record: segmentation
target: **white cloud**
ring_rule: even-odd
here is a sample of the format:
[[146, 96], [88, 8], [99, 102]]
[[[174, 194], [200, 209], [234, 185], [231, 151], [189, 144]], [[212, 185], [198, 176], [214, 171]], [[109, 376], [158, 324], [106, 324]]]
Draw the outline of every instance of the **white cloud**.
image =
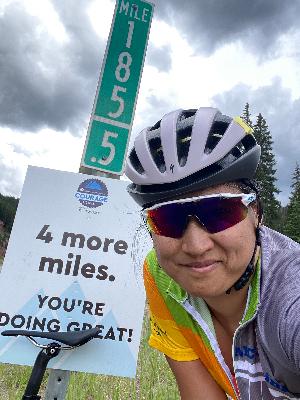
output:
[[104, 0], [98, 1], [96, 0], [92, 3], [91, 3], [87, 10], [90, 19], [93, 27], [96, 33], [101, 37], [105, 39], [108, 38], [114, 10], [114, 2], [111, 0]]
[[19, 198], [25, 175], [27, 166], [31, 165], [56, 169], [65, 171], [78, 172], [84, 144], [84, 137], [81, 138], [75, 137], [69, 132], [58, 132], [48, 129], [44, 129], [36, 133], [27, 132], [23, 133], [16, 132], [9, 129], [2, 129], [0, 140], [0, 169], [1, 167], [0, 181], [1, 193], [7, 195], [12, 195]]
[[68, 36], [63, 24], [60, 20], [58, 15], [55, 9], [52, 4], [50, 0], [26, 0], [24, 3], [20, 0], [15, 0], [15, 2], [19, 1], [21, 3], [25, 6], [26, 11], [31, 15], [37, 17], [40, 21], [44, 31], [47, 31], [47, 33], [58, 41], [63, 42], [68, 41]]

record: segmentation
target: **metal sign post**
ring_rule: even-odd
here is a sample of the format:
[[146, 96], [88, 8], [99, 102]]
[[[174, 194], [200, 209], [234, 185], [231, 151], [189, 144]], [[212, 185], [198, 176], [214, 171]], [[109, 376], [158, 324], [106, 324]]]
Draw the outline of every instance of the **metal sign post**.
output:
[[[99, 80], [81, 163], [80, 172], [87, 174], [102, 176], [118, 179], [123, 172], [129, 139], [131, 130], [147, 46], [154, 6], [151, 2], [139, 0], [117, 0], [110, 32]], [[70, 377], [70, 371], [51, 370], [47, 387], [45, 400], [64, 400], [66, 395]]]
[[51, 369], [50, 371], [47, 388], [45, 396], [45, 400], [63, 400], [66, 398], [67, 390], [70, 378], [70, 371], [56, 370]]

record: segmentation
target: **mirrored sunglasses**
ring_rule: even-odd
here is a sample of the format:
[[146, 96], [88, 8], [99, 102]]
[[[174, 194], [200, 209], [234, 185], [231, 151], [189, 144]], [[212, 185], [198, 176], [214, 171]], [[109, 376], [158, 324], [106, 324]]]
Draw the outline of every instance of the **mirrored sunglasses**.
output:
[[146, 209], [141, 212], [149, 231], [158, 235], [174, 238], [180, 238], [182, 237], [191, 217], [196, 218], [201, 225], [210, 233], [216, 233], [227, 229], [235, 225], [245, 219], [248, 213], [248, 207], [252, 202], [256, 200], [256, 194], [242, 194], [223, 193], [182, 199], [161, 203]]

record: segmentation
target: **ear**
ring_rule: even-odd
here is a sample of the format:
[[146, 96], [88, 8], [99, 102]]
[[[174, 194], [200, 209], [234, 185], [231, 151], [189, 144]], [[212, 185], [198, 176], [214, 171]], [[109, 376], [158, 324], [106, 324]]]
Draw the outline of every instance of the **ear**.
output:
[[254, 220], [255, 227], [258, 227], [259, 225], [259, 209], [257, 203], [254, 204], [250, 206], [250, 210], [252, 211], [253, 220]]
[[254, 212], [255, 220], [255, 226], [258, 228], [260, 225], [259, 217], [259, 213], [257, 209], [257, 207]]

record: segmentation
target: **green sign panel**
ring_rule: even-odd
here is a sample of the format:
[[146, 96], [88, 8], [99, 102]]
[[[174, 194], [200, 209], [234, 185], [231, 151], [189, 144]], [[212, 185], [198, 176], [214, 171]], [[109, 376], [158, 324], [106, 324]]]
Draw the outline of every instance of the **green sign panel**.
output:
[[82, 160], [82, 165], [92, 168], [120, 175], [122, 174], [131, 130], [146, 50], [153, 11], [153, 4], [139, 0], [117, 0], [114, 16], [98, 87]]

